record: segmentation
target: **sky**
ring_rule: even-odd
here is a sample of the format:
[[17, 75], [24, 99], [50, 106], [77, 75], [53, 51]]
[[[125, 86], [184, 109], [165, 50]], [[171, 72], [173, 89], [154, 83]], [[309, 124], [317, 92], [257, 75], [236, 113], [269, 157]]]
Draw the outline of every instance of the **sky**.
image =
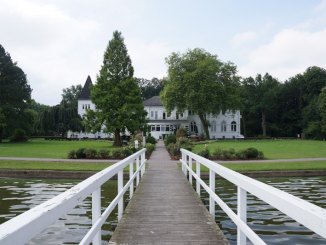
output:
[[164, 59], [173, 52], [185, 53], [188, 49], [201, 48], [217, 56], [224, 62], [231, 61], [237, 66], [239, 75], [243, 77], [254, 76], [259, 73], [263, 74], [267, 72], [282, 82], [314, 65], [326, 68], [326, 0], [209, 0], [203, 1], [193, 0], [48, 0], [0, 0], [0, 43], [24, 71], [32, 90], [32, 98], [41, 104], [52, 105], [60, 103], [62, 90], [73, 85], [84, 84], [89, 74], [94, 82], [103, 62], [103, 55], [115, 29], [121, 31], [134, 67], [136, 77], [150, 79], [154, 77], [163, 78], [167, 73], [167, 66]]

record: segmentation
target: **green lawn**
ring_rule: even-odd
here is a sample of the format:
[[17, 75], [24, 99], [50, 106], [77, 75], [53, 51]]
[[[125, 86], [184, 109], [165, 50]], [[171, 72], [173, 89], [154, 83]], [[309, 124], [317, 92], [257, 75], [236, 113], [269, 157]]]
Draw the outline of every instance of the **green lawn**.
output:
[[[263, 163], [259, 162], [247, 163], [226, 163], [222, 165], [224, 166], [231, 169], [235, 171], [262, 171], [293, 170], [326, 170], [326, 161], [308, 161], [306, 162], [285, 162]], [[206, 172], [208, 172], [208, 170], [205, 166], [201, 165], [201, 171]], [[194, 172], [195, 171], [195, 167], [193, 167]]]
[[[326, 157], [326, 141], [302, 140], [259, 140], [255, 141], [247, 140], [242, 141], [238, 140], [233, 140], [231, 141], [216, 141], [207, 143], [207, 146], [211, 153], [218, 148], [222, 149], [227, 149], [234, 148], [235, 150], [239, 150], [244, 149], [250, 147], [254, 147], [263, 152], [266, 159], [280, 159], [303, 158], [309, 158]], [[196, 153], [205, 148], [205, 144], [199, 144], [194, 145], [193, 151]]]
[[57, 141], [38, 139], [34, 139], [27, 142], [19, 143], [12, 143], [8, 142], [0, 143], [0, 157], [28, 157], [51, 158], [67, 158], [67, 153], [71, 150], [76, 150], [79, 148], [85, 148], [104, 149], [113, 148], [112, 142], [102, 140], [92, 141]]

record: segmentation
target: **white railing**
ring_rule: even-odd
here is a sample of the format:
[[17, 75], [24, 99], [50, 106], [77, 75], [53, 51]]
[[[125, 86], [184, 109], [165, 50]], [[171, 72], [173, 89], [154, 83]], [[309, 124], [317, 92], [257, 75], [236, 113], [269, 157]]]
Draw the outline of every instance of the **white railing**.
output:
[[[189, 181], [191, 184], [194, 177], [196, 180], [196, 192], [200, 195], [201, 186], [209, 193], [209, 212], [215, 219], [215, 203], [217, 203], [221, 208], [237, 226], [237, 244], [242, 245], [246, 244], [247, 238], [254, 244], [266, 244], [247, 224], [247, 192], [248, 192], [274, 207], [306, 227], [323, 237], [326, 238], [326, 210], [299, 198], [261, 182], [248, 177], [227, 168], [221, 165], [193, 153], [185, 149], [181, 149], [182, 155], [181, 164], [182, 162], [182, 170], [185, 175], [189, 175]], [[216, 173], [237, 186], [237, 215], [215, 192], [215, 177]], [[200, 170], [201, 164], [209, 169], [209, 187], [200, 177]], [[192, 170], [194, 162], [196, 171]]]
[[[145, 153], [146, 149], [143, 149], [124, 159], [97, 173], [61, 194], [43, 203], [0, 225], [0, 245], [24, 244], [31, 240], [36, 235], [60, 218], [63, 215], [67, 213], [81, 202], [88, 196], [92, 195], [92, 227], [79, 244], [90, 244], [91, 242], [95, 245], [101, 244], [101, 227], [117, 204], [118, 206], [118, 222], [122, 218], [123, 210], [124, 203], [123, 196], [129, 187], [130, 198], [132, 197], [134, 189], [134, 182], [136, 178], [136, 186], [138, 185], [141, 177], [145, 171], [145, 162], [146, 164]], [[118, 193], [117, 195], [103, 213], [101, 213], [101, 186], [115, 175], [118, 175]], [[129, 167], [129, 181], [123, 186], [123, 172], [125, 167]]]

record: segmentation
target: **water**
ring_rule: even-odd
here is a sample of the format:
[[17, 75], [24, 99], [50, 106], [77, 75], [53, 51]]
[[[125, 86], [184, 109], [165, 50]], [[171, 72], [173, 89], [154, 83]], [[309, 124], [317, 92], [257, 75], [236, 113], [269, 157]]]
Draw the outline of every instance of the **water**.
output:
[[[248, 207], [247, 218], [249, 226], [268, 244], [326, 244], [326, 240], [298, 223], [259, 199], [248, 193]], [[298, 197], [308, 201], [322, 208], [326, 208], [326, 177], [303, 177], [261, 178], [259, 180]], [[226, 202], [235, 213], [237, 208], [236, 187], [228, 181], [224, 180], [218, 179], [216, 183], [216, 192], [224, 202]], [[236, 237], [237, 231], [236, 226], [220, 208], [216, 204], [216, 221], [231, 244], [236, 244]], [[209, 199], [207, 193], [201, 191], [202, 198], [207, 208], [209, 205]]]
[[[0, 178], [0, 223], [2, 223], [59, 194], [79, 183], [81, 181], [75, 180], [40, 180], [30, 179], [26, 180], [18, 179], [4, 179]], [[83, 202], [61, 218], [56, 222], [34, 238], [29, 244], [78, 244], [90, 228], [91, 226], [91, 198], [87, 197]], [[108, 181], [102, 188], [102, 213], [109, 204], [117, 194], [117, 181]], [[114, 210], [106, 222], [103, 227], [102, 236], [103, 243], [108, 242], [117, 224], [117, 210]]]
[[[326, 240], [320, 237], [270, 206], [249, 194], [248, 197], [248, 222], [250, 227], [268, 244], [326, 244]], [[40, 180], [0, 179], [0, 223], [2, 223], [66, 190], [79, 182], [78, 180]], [[83, 203], [75, 208], [70, 212], [33, 239], [29, 244], [78, 244], [91, 226], [91, 198], [86, 198]], [[295, 195], [326, 209], [326, 177], [317, 177], [301, 178], [297, 177], [295, 178], [263, 178], [259, 180]], [[218, 179], [216, 185], [217, 194], [235, 211], [237, 202], [236, 199], [236, 187], [229, 182]], [[230, 219], [225, 215], [223, 211], [217, 208], [216, 213], [216, 221], [222, 229], [225, 235], [232, 245], [236, 243], [236, 227]], [[103, 210], [117, 194], [117, 181], [109, 181], [102, 189], [102, 204]], [[111, 235], [117, 224], [117, 215], [115, 209], [103, 227], [102, 234], [103, 243], [107, 243]], [[208, 196], [203, 191], [202, 195], [204, 203], [208, 207]]]

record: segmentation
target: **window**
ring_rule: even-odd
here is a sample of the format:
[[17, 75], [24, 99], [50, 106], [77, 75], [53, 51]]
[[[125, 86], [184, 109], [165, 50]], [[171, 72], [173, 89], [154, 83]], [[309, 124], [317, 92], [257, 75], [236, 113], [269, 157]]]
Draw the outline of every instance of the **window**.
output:
[[[158, 111], [155, 111], [155, 119], [158, 119]], [[158, 129], [158, 131], [159, 131], [159, 130]]]
[[166, 114], [167, 113], [163, 112], [163, 119], [166, 119]]
[[176, 113], [176, 119], [179, 119], [179, 115], [180, 114]]
[[82, 109], [85, 109], [85, 105], [83, 103], [82, 105]]
[[170, 126], [168, 125], [166, 125], [166, 131], [169, 132], [170, 130]]
[[221, 125], [221, 130], [222, 132], [226, 132], [226, 123], [224, 120]]
[[217, 122], [213, 121], [211, 123], [211, 130], [212, 132], [216, 132], [216, 123]]
[[160, 129], [160, 125], [156, 125], [156, 131], [162, 131]]
[[237, 129], [236, 124], [236, 123], [237, 122], [233, 121], [231, 123], [231, 130], [232, 132], [236, 132], [236, 127]]
[[151, 125], [151, 131], [155, 131], [155, 125]]
[[155, 117], [154, 116], [154, 111], [151, 111], [151, 118]]
[[190, 124], [190, 132], [193, 133], [198, 133], [198, 129], [195, 121], [192, 121]]

